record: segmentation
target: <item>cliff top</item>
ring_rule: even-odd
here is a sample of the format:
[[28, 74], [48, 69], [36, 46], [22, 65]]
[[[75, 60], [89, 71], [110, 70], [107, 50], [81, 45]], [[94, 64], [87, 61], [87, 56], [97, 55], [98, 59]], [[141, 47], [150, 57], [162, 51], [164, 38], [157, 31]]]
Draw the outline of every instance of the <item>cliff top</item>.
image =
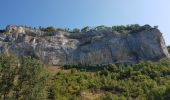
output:
[[0, 33], [24, 33], [29, 30], [33, 32], [40, 32], [49, 33], [45, 35], [49, 36], [48, 35], [50, 36], [55, 35], [56, 32], [74, 33], [86, 33], [94, 31], [102, 31], [102, 32], [104, 31], [112, 33], [117, 33], [115, 32], [124, 33], [134, 33], [139, 32], [145, 30], [157, 29], [158, 27], [159, 26], [155, 26], [153, 27], [147, 24], [142, 26], [141, 26], [137, 24], [130, 24], [132, 25], [128, 25], [124, 26], [125, 25], [116, 26], [108, 27], [103, 25], [95, 27], [91, 27], [87, 26], [81, 29], [76, 28], [72, 29], [67, 28], [63, 29], [59, 28], [54, 28], [56, 27], [51, 26], [44, 28], [45, 27], [34, 28], [26, 26], [9, 25], [4, 30], [0, 30]]

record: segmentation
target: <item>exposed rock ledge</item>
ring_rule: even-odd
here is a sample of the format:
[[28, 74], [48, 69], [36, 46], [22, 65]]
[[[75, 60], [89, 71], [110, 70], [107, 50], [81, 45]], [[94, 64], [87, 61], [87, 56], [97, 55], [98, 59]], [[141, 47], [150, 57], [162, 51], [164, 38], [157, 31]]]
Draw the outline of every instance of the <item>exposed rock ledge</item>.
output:
[[157, 28], [153, 28], [135, 33], [130, 34], [120, 33], [115, 31], [107, 30], [92, 30], [86, 33], [82, 34], [78, 33], [56, 32], [54, 36], [47, 36], [41, 37], [44, 32], [37, 29], [28, 28], [19, 26], [7, 26], [7, 27], [4, 33], [0, 33], [0, 53], [14, 53], [20, 57], [27, 55], [34, 57], [42, 61], [47, 64], [58, 65], [72, 64], [74, 65], [81, 64], [85, 65], [106, 64], [116, 63], [117, 64], [132, 64], [137, 62], [141, 60], [158, 60], [165, 57], [170, 58], [168, 51], [161, 33]]

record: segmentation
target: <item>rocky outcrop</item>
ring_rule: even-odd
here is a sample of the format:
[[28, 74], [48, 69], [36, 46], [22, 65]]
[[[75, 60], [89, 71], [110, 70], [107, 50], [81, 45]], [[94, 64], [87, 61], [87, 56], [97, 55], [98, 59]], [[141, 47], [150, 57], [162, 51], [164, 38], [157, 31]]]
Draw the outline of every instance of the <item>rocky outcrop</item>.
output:
[[0, 33], [0, 53], [13, 53], [20, 57], [29, 55], [30, 56], [39, 59], [47, 64], [58, 65], [62, 65], [69, 64], [74, 65], [81, 64], [85, 65], [108, 64], [114, 63], [117, 64], [132, 64], [137, 62], [141, 60], [150, 60], [155, 61], [165, 57], [170, 58], [168, 51], [161, 33], [157, 28], [151, 28], [146, 30], [142, 30], [138, 32], [130, 33], [113, 31], [110, 29], [95, 30], [91, 30], [85, 33], [70, 33], [59, 31], [60, 32], [55, 32], [54, 36], [43, 36], [44, 32], [40, 30], [26, 27], [16, 26], [7, 26], [5, 33]]

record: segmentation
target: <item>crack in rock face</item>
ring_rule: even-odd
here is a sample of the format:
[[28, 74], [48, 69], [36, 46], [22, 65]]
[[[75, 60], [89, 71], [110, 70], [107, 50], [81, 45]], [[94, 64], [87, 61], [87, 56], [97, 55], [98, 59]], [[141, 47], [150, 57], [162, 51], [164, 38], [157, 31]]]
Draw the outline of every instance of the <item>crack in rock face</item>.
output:
[[154, 61], [158, 60], [162, 58], [170, 58], [168, 51], [163, 38], [162, 33], [158, 29], [154, 28], [147, 29], [137, 32], [129, 33], [125, 31], [120, 32], [116, 31], [111, 31], [111, 28], [106, 29], [90, 30], [85, 33], [70, 33], [63, 31], [59, 31], [53, 32], [53, 35], [43, 35], [47, 33], [39, 29], [35, 29], [28, 27], [18, 26], [14, 26], [8, 25], [4, 33], [0, 33], [0, 53], [14, 53], [19, 57], [26, 56], [30, 56], [37, 59], [41, 60], [44, 64], [59, 65], [76, 65], [80, 64], [85, 65], [91, 65], [116, 64], [133, 64], [138, 62], [141, 60], [145, 61], [149, 60]]

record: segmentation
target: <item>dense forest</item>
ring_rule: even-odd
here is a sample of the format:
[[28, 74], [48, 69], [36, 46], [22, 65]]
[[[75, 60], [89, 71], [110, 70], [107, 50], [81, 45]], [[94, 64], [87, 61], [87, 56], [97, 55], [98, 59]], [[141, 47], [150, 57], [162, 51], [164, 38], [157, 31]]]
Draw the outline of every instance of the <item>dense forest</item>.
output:
[[101, 66], [83, 66], [79, 65], [75, 66], [64, 66], [59, 68], [57, 67], [52, 67], [45, 65], [43, 65], [40, 61], [33, 59], [29, 57], [25, 57], [20, 60], [13, 55], [9, 55], [1, 54], [0, 57], [0, 98], [3, 100], [128, 100], [134, 100], [132, 99], [141, 100], [169, 100], [170, 96], [170, 61], [167, 59], [161, 59], [160, 61], [156, 62], [147, 61], [147, 62], [142, 61], [137, 64], [129, 66], [117, 66], [113, 64], [109, 65]]

